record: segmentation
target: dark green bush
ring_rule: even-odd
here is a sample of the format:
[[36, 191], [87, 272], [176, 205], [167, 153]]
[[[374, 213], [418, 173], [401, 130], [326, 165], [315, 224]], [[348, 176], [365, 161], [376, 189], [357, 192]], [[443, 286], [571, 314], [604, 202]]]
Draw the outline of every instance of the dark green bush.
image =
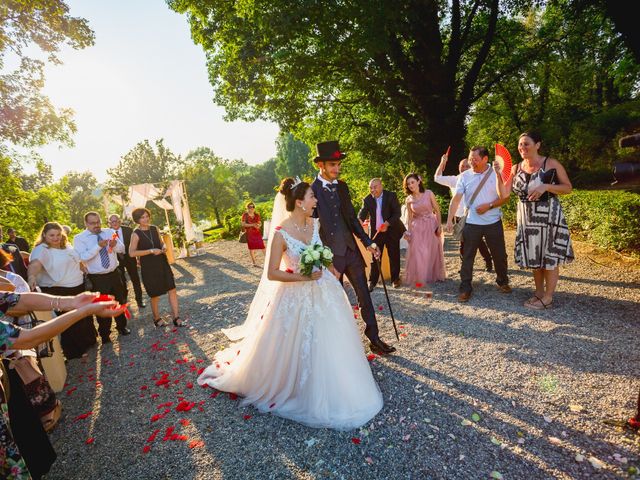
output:
[[638, 254], [640, 250], [640, 194], [624, 191], [598, 191], [578, 190], [569, 195], [561, 197], [561, 202], [571, 231], [600, 247], [612, 249], [618, 251]]

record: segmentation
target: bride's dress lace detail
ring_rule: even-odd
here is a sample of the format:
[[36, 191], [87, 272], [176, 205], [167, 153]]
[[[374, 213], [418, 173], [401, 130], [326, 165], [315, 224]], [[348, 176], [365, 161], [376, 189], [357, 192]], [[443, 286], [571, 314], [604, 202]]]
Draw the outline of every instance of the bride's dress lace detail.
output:
[[[215, 360], [198, 379], [198, 383], [243, 396], [242, 404], [251, 404], [261, 411], [271, 413], [315, 427], [327, 427], [345, 430], [361, 426], [370, 420], [382, 407], [382, 396], [372, 375], [348, 298], [338, 280], [326, 268], [321, 278], [315, 281], [275, 282], [259, 322], [251, 323], [242, 340], [215, 355]], [[308, 245], [279, 228], [288, 248], [283, 254], [283, 267], [298, 273], [301, 252]], [[321, 243], [317, 218], [314, 222], [311, 243]]]

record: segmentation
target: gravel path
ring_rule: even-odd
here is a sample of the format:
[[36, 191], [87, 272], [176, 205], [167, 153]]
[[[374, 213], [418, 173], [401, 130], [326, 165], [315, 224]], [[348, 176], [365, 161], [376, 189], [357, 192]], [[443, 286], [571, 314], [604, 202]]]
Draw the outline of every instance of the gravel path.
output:
[[[261, 272], [252, 266], [244, 246], [232, 241], [209, 245], [206, 255], [179, 261], [175, 266], [183, 312], [192, 327], [178, 331], [153, 328], [149, 308], [130, 324], [133, 334], [93, 352], [86, 361], [75, 360], [68, 362], [68, 385], [60, 396], [64, 404], [63, 419], [51, 437], [59, 457], [47, 479], [352, 479], [434, 479], [629, 478], [628, 469], [639, 466], [640, 436], [604, 421], [627, 419], [634, 410], [639, 382], [640, 266], [577, 243], [578, 260], [563, 270], [553, 309], [537, 313], [521, 307], [533, 285], [530, 272], [511, 269], [512, 295], [501, 294], [495, 289], [493, 276], [476, 265], [474, 295], [468, 304], [457, 304], [459, 260], [451, 243], [446, 242], [448, 281], [433, 286], [433, 300], [422, 290], [401, 289], [389, 291], [401, 334], [397, 355], [372, 360], [371, 365], [385, 399], [383, 411], [365, 428], [348, 432], [311, 429], [274, 416], [259, 414], [250, 407], [242, 408], [228, 395], [197, 387], [197, 374], [226, 342], [219, 329], [243, 321]], [[384, 339], [391, 341], [394, 335], [381, 287], [372, 293]], [[513, 243], [512, 232], [508, 234], [509, 252]]]

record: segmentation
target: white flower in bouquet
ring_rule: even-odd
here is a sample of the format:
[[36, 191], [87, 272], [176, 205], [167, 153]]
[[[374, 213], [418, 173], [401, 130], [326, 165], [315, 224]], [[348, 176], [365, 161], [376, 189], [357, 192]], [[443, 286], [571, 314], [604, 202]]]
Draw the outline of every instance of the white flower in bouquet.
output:
[[319, 244], [315, 244], [313, 245], [309, 245], [300, 252], [300, 273], [309, 276], [313, 271], [317, 271], [323, 267], [328, 267], [331, 263], [333, 255], [330, 249]]

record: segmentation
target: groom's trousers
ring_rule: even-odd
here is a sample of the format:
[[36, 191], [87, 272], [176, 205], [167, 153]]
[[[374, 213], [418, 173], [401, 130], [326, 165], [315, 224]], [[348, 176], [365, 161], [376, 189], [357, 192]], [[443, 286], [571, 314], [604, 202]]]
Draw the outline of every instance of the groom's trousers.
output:
[[333, 266], [341, 275], [342, 282], [342, 275], [346, 275], [356, 293], [362, 318], [366, 325], [364, 333], [370, 341], [375, 342], [379, 339], [379, 332], [374, 308], [368, 288], [364, 262], [360, 253], [349, 248], [347, 248], [345, 255], [341, 256], [335, 255], [333, 259]]

